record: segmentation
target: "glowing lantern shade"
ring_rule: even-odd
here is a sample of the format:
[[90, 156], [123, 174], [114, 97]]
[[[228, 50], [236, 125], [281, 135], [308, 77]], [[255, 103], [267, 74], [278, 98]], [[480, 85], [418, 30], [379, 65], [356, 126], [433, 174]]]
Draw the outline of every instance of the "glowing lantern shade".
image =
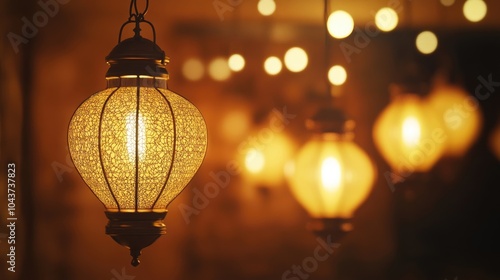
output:
[[376, 120], [373, 131], [374, 142], [381, 153], [392, 169], [394, 171], [400, 172], [400, 175], [416, 172], [426, 172], [438, 161], [443, 153], [446, 136], [438, 117], [427, 103], [419, 96], [415, 94], [400, 94], [393, 95], [393, 100], [381, 113]]
[[281, 185], [285, 178], [285, 165], [292, 157], [295, 149], [295, 145], [284, 133], [277, 133], [269, 134], [272, 136], [259, 143], [256, 146], [248, 145], [241, 150], [242, 153], [240, 161], [243, 161], [244, 170], [243, 174], [246, 180], [258, 187], [272, 187]]
[[428, 101], [432, 107], [440, 117], [446, 132], [445, 156], [459, 157], [463, 155], [478, 137], [482, 122], [482, 116], [478, 102], [474, 97], [469, 94], [462, 88], [456, 85], [446, 84], [442, 84], [435, 87], [428, 97]]
[[367, 197], [371, 190], [375, 177], [375, 167], [370, 159], [363, 150], [354, 143], [352, 130], [354, 126], [354, 121], [347, 121], [339, 111], [331, 108], [327, 108], [319, 111], [308, 123], [308, 128], [315, 132], [311, 139], [300, 149], [295, 159], [294, 171], [290, 179], [290, 185], [292, 192], [296, 198], [309, 213], [312, 217], [320, 219], [351, 219], [355, 211]]
[[109, 221], [105, 232], [120, 244], [130, 249], [134, 266], [138, 265], [141, 249], [153, 243], [160, 235], [165, 234], [165, 226], [162, 221], [166, 214], [166, 207], [184, 188], [196, 173], [204, 158], [207, 142], [207, 130], [203, 117], [195, 106], [179, 95], [167, 89], [168, 74], [165, 68], [165, 53], [153, 42], [138, 35], [141, 29], [137, 29], [134, 37], [121, 41], [111, 52], [106, 59], [110, 67], [106, 75], [107, 88], [94, 94], [84, 101], [75, 112], [69, 125], [68, 140], [71, 157], [82, 178], [99, 200], [104, 204]]

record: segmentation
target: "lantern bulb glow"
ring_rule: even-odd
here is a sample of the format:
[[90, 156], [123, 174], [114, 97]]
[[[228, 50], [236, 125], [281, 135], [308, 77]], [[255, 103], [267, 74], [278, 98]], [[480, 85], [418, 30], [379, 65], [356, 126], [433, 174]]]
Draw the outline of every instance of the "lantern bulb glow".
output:
[[248, 171], [254, 174], [256, 174], [262, 171], [264, 167], [265, 163], [265, 158], [262, 152], [254, 148], [248, 150], [246, 155], [245, 158], [245, 166]]
[[[145, 141], [146, 137], [146, 134], [144, 122], [142, 115], [138, 114], [137, 124], [138, 122], [139, 131], [136, 131], [136, 120], [137, 116], [132, 113], [127, 116], [126, 125], [127, 139], [126, 143], [130, 161], [134, 162], [136, 155], [136, 146], [138, 150], [138, 154], [140, 161], [144, 156], [146, 145]], [[136, 137], [136, 132], [138, 133]]]
[[418, 120], [414, 117], [411, 116], [406, 118], [403, 122], [402, 127], [402, 139], [406, 146], [411, 147], [416, 145], [419, 143], [421, 135], [421, 129]]
[[341, 181], [342, 172], [340, 164], [337, 159], [331, 157], [327, 157], [323, 162], [321, 166], [321, 178], [322, 184], [325, 190], [330, 193], [336, 191], [340, 185]]

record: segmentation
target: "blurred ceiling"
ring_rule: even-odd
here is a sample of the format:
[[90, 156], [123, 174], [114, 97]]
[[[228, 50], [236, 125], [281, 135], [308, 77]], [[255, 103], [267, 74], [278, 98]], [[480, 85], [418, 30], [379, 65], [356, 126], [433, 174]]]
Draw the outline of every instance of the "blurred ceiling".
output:
[[[471, 23], [464, 18], [462, 11], [465, 0], [457, 0], [450, 6], [444, 6], [439, 0], [421, 0], [417, 1], [405, 0], [347, 0], [345, 1], [330, 1], [332, 11], [340, 9], [347, 11], [353, 16], [356, 25], [362, 27], [373, 21], [374, 14], [382, 7], [391, 7], [399, 13], [400, 26], [409, 26], [415, 28], [428, 28], [458, 30], [465, 28], [469, 29], [480, 28], [499, 28], [499, 22], [492, 12], [500, 10], [500, 1], [485, 1], [488, 6], [488, 13], [485, 19], [476, 23]], [[188, 0], [184, 1], [150, 1], [150, 17], [159, 18], [167, 22], [186, 21], [211, 22], [217, 25], [226, 20], [257, 21], [262, 21], [264, 17], [257, 12], [257, 0]], [[277, 10], [271, 17], [265, 18], [270, 22], [292, 22], [300, 24], [320, 24], [323, 20], [323, 8], [324, 2], [320, 0], [309, 1], [301, 0], [276, 0]], [[92, 6], [92, 14], [104, 13], [122, 18], [127, 13], [128, 5], [117, 6], [117, 1], [76, 1], [71, 5], [87, 11]], [[216, 7], [219, 6], [219, 15]]]

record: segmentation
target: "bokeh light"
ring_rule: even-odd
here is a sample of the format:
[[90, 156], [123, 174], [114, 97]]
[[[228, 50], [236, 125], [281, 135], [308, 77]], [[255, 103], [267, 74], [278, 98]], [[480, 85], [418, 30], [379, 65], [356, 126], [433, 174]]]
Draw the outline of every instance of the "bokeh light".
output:
[[204, 75], [205, 71], [203, 64], [199, 59], [195, 58], [191, 58], [187, 60], [183, 64], [182, 68], [182, 72], [185, 78], [192, 81], [196, 81], [201, 79]]
[[275, 12], [276, 8], [276, 2], [275, 4], [274, 0], [260, 0], [258, 3], [257, 7], [260, 14], [264, 16], [268, 16], [273, 14]]
[[394, 9], [387, 7], [383, 7], [385, 8], [381, 8], [376, 14], [375, 17], [375, 21], [376, 25], [381, 31], [388, 32], [393, 30], [397, 27], [399, 19], [398, 15]]
[[306, 52], [301, 48], [297, 47], [293, 47], [288, 50], [285, 55], [284, 60], [285, 65], [287, 69], [293, 72], [300, 72], [304, 70], [307, 66], [308, 64], [308, 56]]
[[273, 56], [266, 58], [264, 65], [264, 68], [267, 74], [268, 73], [270, 75], [276, 75], [281, 72], [282, 68], [282, 64], [281, 60], [277, 57]]
[[487, 12], [487, 7], [486, 3], [482, 0], [467, 0], [464, 4], [463, 9], [463, 13], [466, 19], [470, 21], [471, 22], [478, 22], [480, 21], [486, 16]]
[[344, 67], [343, 67], [339, 65], [334, 65], [336, 66], [331, 67], [328, 73], [328, 78], [331, 84], [337, 86], [344, 84], [347, 78], [347, 73]]
[[423, 54], [430, 54], [434, 52], [437, 49], [438, 45], [438, 39], [436, 35], [433, 32], [429, 31], [423, 31], [417, 36], [416, 41], [416, 46], [419, 51]]
[[222, 57], [217, 57], [210, 62], [208, 70], [209, 74], [214, 80], [218, 81], [222, 81], [227, 80], [230, 76], [231, 72], [226, 59]]
[[345, 11], [339, 10], [334, 12], [328, 17], [327, 24], [327, 28], [330, 35], [335, 38], [340, 39], [344, 38], [350, 35], [354, 28], [354, 21], [351, 15]]
[[245, 60], [243, 56], [239, 54], [234, 54], [230, 56], [228, 60], [228, 65], [231, 70], [235, 72], [238, 72], [242, 70], [245, 66]]

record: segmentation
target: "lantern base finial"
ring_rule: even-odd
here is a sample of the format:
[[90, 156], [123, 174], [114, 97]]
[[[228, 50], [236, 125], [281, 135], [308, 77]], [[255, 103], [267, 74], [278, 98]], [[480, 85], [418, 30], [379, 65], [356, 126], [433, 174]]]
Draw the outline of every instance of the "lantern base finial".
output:
[[114, 212], [106, 211], [105, 213], [109, 220], [108, 224], [106, 226], [106, 234], [110, 235], [117, 243], [129, 249], [131, 257], [133, 258], [131, 264], [136, 267], [140, 264], [139, 257], [141, 254], [141, 250], [155, 242], [157, 238], [166, 233], [166, 227], [162, 220], [163, 220], [166, 215], [167, 211], [161, 212]]
[[[317, 236], [325, 240], [331, 239], [337, 241], [341, 239], [348, 233], [353, 230], [353, 226], [350, 219], [344, 218], [317, 218], [310, 221], [307, 225], [307, 229], [312, 232]], [[330, 236], [332, 238], [327, 238]]]

